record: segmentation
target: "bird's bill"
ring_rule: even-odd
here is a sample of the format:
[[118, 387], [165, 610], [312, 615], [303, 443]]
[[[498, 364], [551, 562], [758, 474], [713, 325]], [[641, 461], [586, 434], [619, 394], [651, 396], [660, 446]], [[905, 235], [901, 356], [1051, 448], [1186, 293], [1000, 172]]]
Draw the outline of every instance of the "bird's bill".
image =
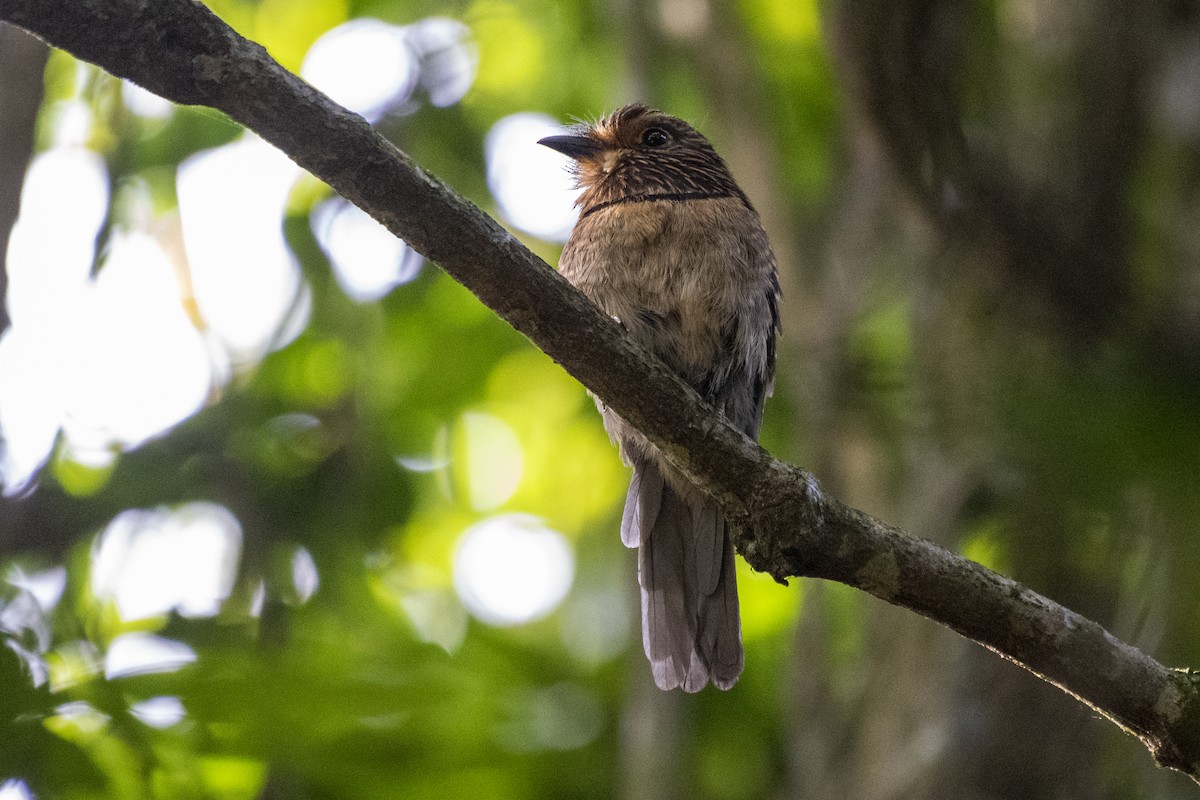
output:
[[583, 135], [557, 135], [542, 138], [538, 140], [538, 144], [544, 145], [573, 159], [578, 160], [596, 156], [601, 152], [602, 145], [593, 138]]

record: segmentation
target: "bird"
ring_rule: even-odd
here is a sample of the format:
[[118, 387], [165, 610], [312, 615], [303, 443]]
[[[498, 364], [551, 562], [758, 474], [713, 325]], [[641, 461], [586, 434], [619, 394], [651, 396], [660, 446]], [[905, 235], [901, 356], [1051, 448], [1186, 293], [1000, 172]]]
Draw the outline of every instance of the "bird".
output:
[[[537, 142], [568, 157], [577, 184], [579, 216], [558, 261], [560, 273], [604, 312], [617, 320], [633, 340], [659, 357], [735, 427], [757, 440], [765, 401], [773, 391], [780, 298], [776, 261], [758, 214], [706, 137], [685, 121], [637, 102], [620, 108], [592, 124], [580, 123], [564, 134], [544, 137]], [[727, 691], [743, 672], [744, 660], [731, 526], [716, 503], [671, 464], [649, 440], [596, 398], [606, 429], [633, 472], [619, 529], [624, 545], [638, 550], [643, 646], [658, 688], [697, 692], [710, 683]]]

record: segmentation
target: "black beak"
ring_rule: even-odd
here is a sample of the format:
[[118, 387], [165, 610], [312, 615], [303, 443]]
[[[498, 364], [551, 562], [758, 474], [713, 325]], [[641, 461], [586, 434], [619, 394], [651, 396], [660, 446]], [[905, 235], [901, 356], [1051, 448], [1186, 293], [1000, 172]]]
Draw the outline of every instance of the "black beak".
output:
[[538, 144], [544, 145], [573, 159], [579, 160], [596, 156], [602, 151], [602, 145], [587, 135], [558, 135], [543, 138], [538, 140]]

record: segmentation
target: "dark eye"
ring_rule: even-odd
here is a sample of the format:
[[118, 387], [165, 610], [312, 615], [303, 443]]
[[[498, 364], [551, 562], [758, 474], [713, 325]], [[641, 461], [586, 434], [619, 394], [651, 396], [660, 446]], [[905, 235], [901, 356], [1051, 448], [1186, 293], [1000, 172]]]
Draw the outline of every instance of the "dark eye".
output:
[[670, 140], [669, 134], [665, 131], [659, 128], [649, 128], [642, 134], [642, 143], [647, 146], [656, 148], [666, 145]]

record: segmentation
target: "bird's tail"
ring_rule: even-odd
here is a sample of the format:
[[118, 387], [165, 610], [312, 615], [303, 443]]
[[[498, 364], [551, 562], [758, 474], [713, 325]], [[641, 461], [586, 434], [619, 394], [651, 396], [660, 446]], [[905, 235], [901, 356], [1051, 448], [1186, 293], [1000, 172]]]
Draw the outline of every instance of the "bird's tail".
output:
[[665, 691], [681, 686], [688, 692], [697, 692], [710, 681], [720, 689], [729, 689], [739, 677], [744, 664], [733, 548], [725, 520], [713, 501], [697, 494], [692, 498], [684, 497], [666, 482], [658, 465], [646, 461], [635, 465], [620, 529], [623, 543], [638, 548], [644, 649], [651, 663], [656, 684]]

